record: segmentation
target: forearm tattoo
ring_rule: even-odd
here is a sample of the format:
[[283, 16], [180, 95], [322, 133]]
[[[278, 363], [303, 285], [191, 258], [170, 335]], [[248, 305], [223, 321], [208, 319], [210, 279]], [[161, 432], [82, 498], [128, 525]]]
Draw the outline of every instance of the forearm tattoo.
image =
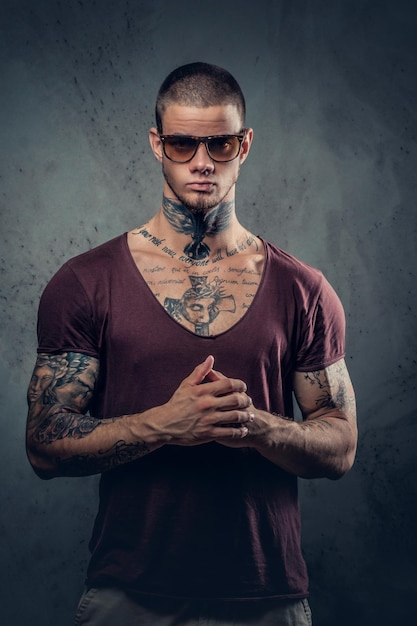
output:
[[[32, 440], [38, 444], [47, 445], [67, 439], [80, 440], [90, 435], [97, 429], [119, 420], [124, 416], [101, 419], [86, 414], [93, 395], [98, 375], [98, 359], [79, 353], [66, 352], [58, 355], [39, 354], [28, 391], [29, 412], [28, 417], [28, 431], [32, 431]], [[150, 451], [144, 442], [127, 443], [120, 440], [107, 450], [99, 450], [93, 453], [78, 454], [67, 458], [56, 458], [55, 461], [65, 475], [83, 475], [107, 470], [145, 455]]]
[[103, 421], [88, 416], [67, 412], [63, 407], [55, 411], [46, 418], [39, 426], [36, 431], [36, 440], [40, 443], [49, 444], [55, 441], [67, 438], [80, 439], [92, 433]]
[[119, 440], [107, 450], [100, 450], [95, 454], [81, 454], [62, 459], [56, 459], [56, 462], [59, 467], [62, 474], [72, 476], [91, 474], [110, 470], [124, 464], [129, 463], [142, 457], [150, 452], [149, 448], [144, 442], [128, 443], [123, 440]]

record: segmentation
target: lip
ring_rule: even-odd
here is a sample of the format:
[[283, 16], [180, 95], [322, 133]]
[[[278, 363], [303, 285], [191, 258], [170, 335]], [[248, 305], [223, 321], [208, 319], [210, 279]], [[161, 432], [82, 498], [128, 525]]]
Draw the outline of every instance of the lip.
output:
[[197, 191], [211, 191], [214, 187], [214, 183], [206, 180], [196, 181], [194, 181], [190, 183], [187, 184], [187, 187], [192, 190]]

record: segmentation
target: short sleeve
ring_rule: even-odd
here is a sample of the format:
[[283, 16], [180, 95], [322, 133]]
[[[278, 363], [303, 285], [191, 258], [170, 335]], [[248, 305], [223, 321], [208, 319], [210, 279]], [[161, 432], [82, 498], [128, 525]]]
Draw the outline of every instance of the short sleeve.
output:
[[91, 304], [82, 285], [68, 264], [65, 264], [54, 276], [47, 285], [41, 297], [38, 313], [38, 352], [50, 354], [66, 351], [79, 352], [98, 358], [98, 348]]
[[313, 371], [323, 369], [345, 357], [345, 315], [341, 301], [327, 280], [320, 274], [321, 279], [318, 284], [317, 289], [303, 301], [308, 303], [303, 312], [302, 327], [298, 349], [295, 369], [299, 371]]

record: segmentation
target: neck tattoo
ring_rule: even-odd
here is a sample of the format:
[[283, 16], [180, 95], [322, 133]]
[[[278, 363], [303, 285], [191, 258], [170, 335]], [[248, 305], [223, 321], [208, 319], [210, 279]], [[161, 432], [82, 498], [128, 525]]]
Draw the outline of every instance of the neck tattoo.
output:
[[168, 198], [164, 196], [162, 206], [163, 212], [166, 218], [175, 231], [179, 233], [191, 236], [192, 241], [184, 247], [184, 254], [189, 258], [193, 260], [204, 260], [210, 253], [210, 247], [202, 241], [206, 237], [212, 237], [226, 228], [229, 224], [233, 209], [233, 202], [222, 202], [213, 210], [208, 213], [200, 211], [191, 211], [181, 203]]

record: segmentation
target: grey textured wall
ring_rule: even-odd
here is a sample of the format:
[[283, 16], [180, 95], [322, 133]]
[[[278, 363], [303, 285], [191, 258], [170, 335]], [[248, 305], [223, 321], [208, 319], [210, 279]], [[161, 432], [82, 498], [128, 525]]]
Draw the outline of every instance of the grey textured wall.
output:
[[148, 148], [147, 129], [152, 125], [154, 96], [163, 77], [176, 65], [199, 59], [224, 65], [236, 75], [248, 97], [248, 123], [255, 128], [255, 141], [249, 161], [244, 166], [238, 190], [238, 213], [249, 228], [324, 271], [342, 298], [348, 320], [348, 363], [357, 392], [360, 423], [360, 443], [356, 466], [341, 482], [303, 481], [304, 546], [310, 569], [316, 626], [414, 624], [413, 594], [417, 588], [416, 491], [416, 169], [417, 161], [416, 42], [417, 10], [414, 0], [275, 0], [241, 1], [85, 0], [1, 0], [0, 17], [1, 316], [1, 414], [0, 425], [1, 535], [1, 623], [5, 626], [69, 626], [82, 585], [87, 555], [87, 542], [95, 510], [96, 478], [40, 482], [31, 471], [24, 453], [25, 392], [35, 358], [35, 321], [38, 298], [47, 280], [64, 260], [141, 223], [158, 208], [161, 194], [160, 171]]

